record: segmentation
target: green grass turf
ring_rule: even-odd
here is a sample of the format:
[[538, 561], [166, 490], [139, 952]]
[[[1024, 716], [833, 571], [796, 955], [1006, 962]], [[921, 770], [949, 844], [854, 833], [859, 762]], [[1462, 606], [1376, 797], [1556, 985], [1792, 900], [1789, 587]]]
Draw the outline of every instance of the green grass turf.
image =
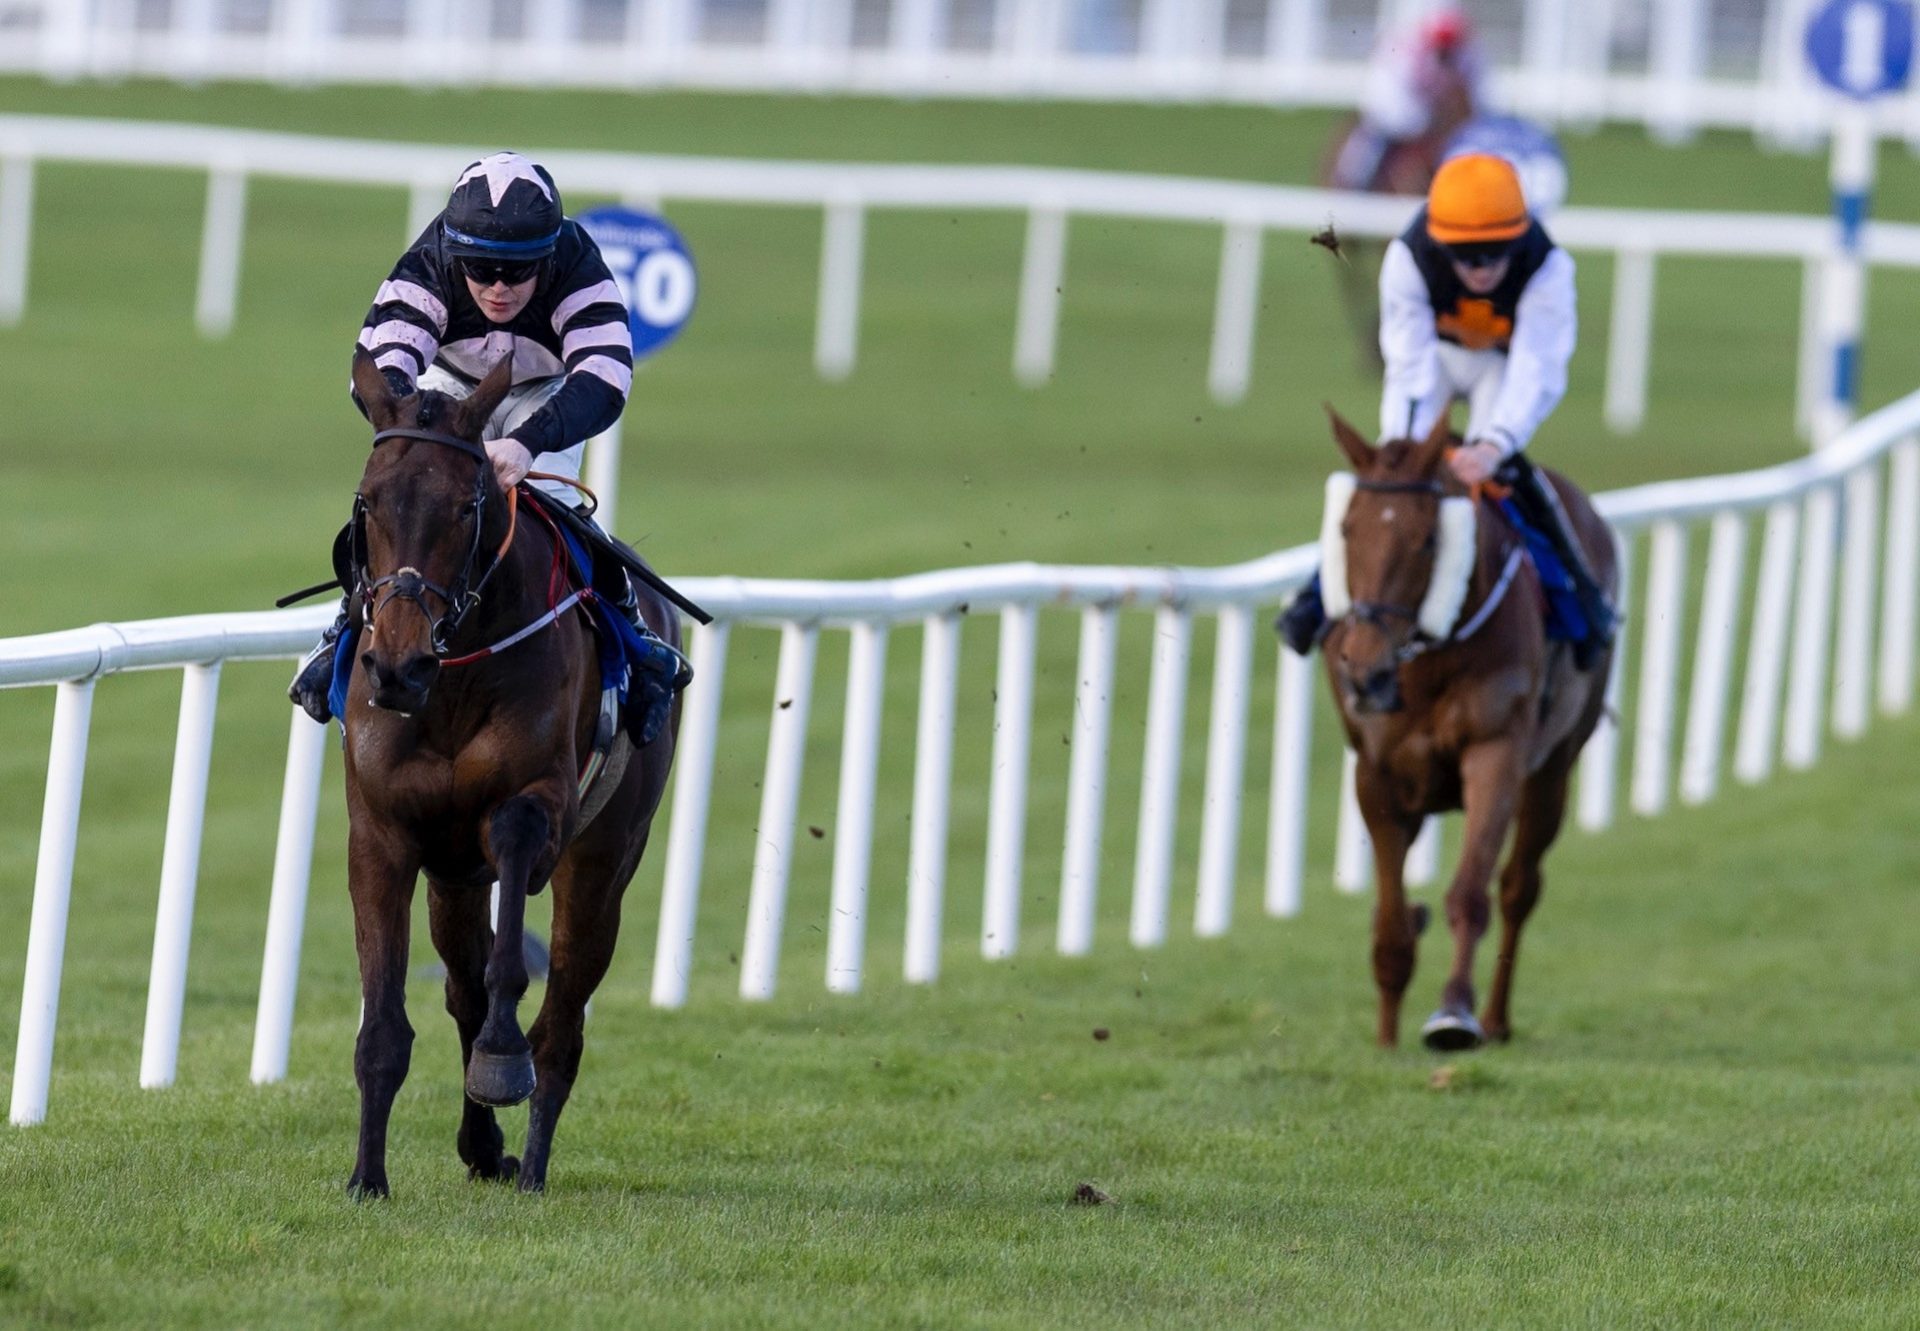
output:
[[[545, 1201], [468, 1189], [452, 1160], [453, 1040], [430, 981], [415, 986], [416, 1072], [398, 1107], [392, 1208], [348, 1207], [355, 997], [336, 763], [328, 775], [290, 1084], [261, 1092], [244, 1086], [286, 724], [281, 665], [230, 667], [223, 688], [178, 1090], [134, 1091], [178, 680], [117, 678], [99, 688], [49, 1125], [0, 1135], [0, 1319], [58, 1323], [468, 1322], [484, 1307], [555, 1321], [1115, 1323], [1892, 1324], [1914, 1320], [1912, 852], [1903, 836], [1912, 722], [1836, 754], [1821, 772], [1561, 849], [1519, 990], [1523, 1039], [1428, 1091], [1429, 1060], [1372, 1052], [1362, 904], [1329, 894], [1331, 782], [1316, 789], [1306, 917], [1273, 925], [1259, 913], [1273, 656], [1259, 658], [1233, 936], [1188, 940], [1211, 634], [1197, 634], [1171, 947], [1144, 955], [1125, 946], [1149, 629], [1135, 616], [1124, 628], [1096, 960], [1051, 959], [1075, 633], [1066, 618], [1043, 625], [1021, 959], [992, 967], [976, 958], [994, 627], [966, 631], [943, 980], [927, 992], [898, 981], [918, 634], [897, 633], [890, 659], [867, 996], [830, 1002], [821, 989], [845, 643], [824, 639], [800, 821], [827, 833], [800, 841], [777, 1001], [750, 1009], [732, 999], [774, 664], [770, 634], [735, 635], [689, 1011], [646, 1006], [660, 861], [643, 865]], [[1325, 253], [1271, 236], [1253, 396], [1222, 410], [1203, 391], [1219, 236], [1211, 229], [1083, 219], [1072, 225], [1057, 380], [1028, 393], [1008, 373], [1022, 218], [880, 214], [870, 220], [860, 369], [842, 386], [810, 373], [819, 220], [813, 212], [676, 205], [706, 281], [694, 326], [637, 382], [621, 496], [622, 528], [670, 572], [871, 576], [995, 560], [1228, 563], [1312, 536], [1330, 452], [1316, 404], [1327, 397], [1369, 426], [1375, 390], [1355, 370]], [[239, 325], [225, 342], [198, 340], [190, 319], [204, 181], [186, 174], [45, 167], [39, 177], [29, 318], [0, 337], [0, 475], [11, 503], [0, 537], [0, 634], [167, 613], [254, 608], [315, 577], [356, 476], [365, 428], [344, 401], [346, 349], [403, 235], [401, 194], [258, 182], [251, 192]], [[1331, 121], [1239, 109], [1028, 107], [787, 99], [67, 88], [0, 80], [0, 110], [167, 117], [365, 135], [806, 157], [1020, 161], [1304, 181]], [[1610, 265], [1580, 255], [1585, 340], [1569, 397], [1535, 450], [1597, 488], [1789, 458], [1798, 272], [1783, 264], [1663, 263], [1648, 428], [1617, 439], [1599, 425]], [[1623, 130], [1569, 141], [1577, 202], [1818, 210], [1824, 167], [1719, 135], [1674, 153]], [[0, 901], [23, 922], [32, 878], [50, 695], [0, 693]], [[1905, 392], [1920, 282], [1884, 272], [1873, 282], [1867, 398]], [[1912, 214], [1920, 171], [1889, 150], [1882, 211]], [[0, 952], [0, 1030], [12, 1029], [25, 941]], [[1080, 1180], [1098, 1181], [1120, 1205], [1081, 1213], [1063, 1200]], [[1439, 946], [1431, 941], [1412, 1016], [1432, 1001]], [[1334, 757], [1323, 710], [1316, 770]]]

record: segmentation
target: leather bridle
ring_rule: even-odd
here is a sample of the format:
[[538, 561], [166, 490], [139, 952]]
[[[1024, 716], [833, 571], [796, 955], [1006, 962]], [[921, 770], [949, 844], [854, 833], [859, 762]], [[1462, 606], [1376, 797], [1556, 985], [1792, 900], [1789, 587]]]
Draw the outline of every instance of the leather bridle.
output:
[[[1438, 641], [1431, 638], [1417, 628], [1420, 610], [1391, 603], [1368, 601], [1352, 601], [1344, 618], [1369, 624], [1391, 635], [1391, 621], [1398, 620], [1417, 626], [1412, 635], [1393, 650], [1395, 665], [1402, 665], [1438, 645]], [[1358, 479], [1355, 484], [1356, 490], [1374, 493], [1425, 495], [1438, 500], [1445, 497], [1446, 492], [1438, 481], [1397, 481]]]
[[[408, 565], [376, 580], [369, 569], [365, 526], [367, 507], [363, 494], [356, 493], [350, 529], [351, 553], [354, 571], [363, 591], [363, 623], [371, 630], [380, 612], [395, 601], [411, 601], [428, 621], [431, 648], [436, 659], [448, 655], [448, 641], [480, 598], [482, 590], [498, 567], [513, 536], [512, 521], [505, 541], [476, 580], [474, 575], [479, 558], [490, 490], [491, 461], [484, 449], [471, 441], [441, 432], [415, 427], [395, 427], [376, 432], [373, 441], [374, 448], [391, 439], [421, 440], [452, 448], [470, 456], [477, 463], [473, 492], [473, 524], [466, 554], [452, 586], [444, 587], [427, 579], [416, 569]], [[424, 595], [432, 594], [446, 607], [442, 615], [435, 618], [425, 605]], [[514, 492], [506, 492], [510, 515], [515, 509]]]

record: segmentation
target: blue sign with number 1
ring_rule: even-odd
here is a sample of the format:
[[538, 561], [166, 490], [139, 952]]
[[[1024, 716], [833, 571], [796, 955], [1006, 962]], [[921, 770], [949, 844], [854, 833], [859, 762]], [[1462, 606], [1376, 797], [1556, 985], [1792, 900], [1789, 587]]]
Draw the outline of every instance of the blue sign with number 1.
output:
[[1806, 52], [1820, 79], [1839, 92], [1863, 100], [1901, 89], [1906, 84], [1912, 63], [1914, 38], [1914, 15], [1911, 0], [1830, 0], [1810, 20], [1806, 35]]

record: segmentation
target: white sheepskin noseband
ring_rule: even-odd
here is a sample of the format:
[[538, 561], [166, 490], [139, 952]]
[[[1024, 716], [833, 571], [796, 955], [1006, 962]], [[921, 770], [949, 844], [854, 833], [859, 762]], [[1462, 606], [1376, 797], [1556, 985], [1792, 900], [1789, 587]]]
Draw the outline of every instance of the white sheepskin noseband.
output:
[[1433, 640], [1444, 640], [1453, 632], [1466, 597], [1477, 555], [1477, 516], [1474, 500], [1464, 497], [1447, 497], [1440, 500], [1436, 537], [1437, 541], [1433, 573], [1418, 615], [1418, 627]]
[[1328, 476], [1325, 486], [1325, 503], [1320, 541], [1322, 603], [1329, 620], [1340, 620], [1351, 610], [1351, 597], [1348, 582], [1346, 545], [1342, 525], [1357, 484], [1356, 475], [1346, 472], [1336, 472]]

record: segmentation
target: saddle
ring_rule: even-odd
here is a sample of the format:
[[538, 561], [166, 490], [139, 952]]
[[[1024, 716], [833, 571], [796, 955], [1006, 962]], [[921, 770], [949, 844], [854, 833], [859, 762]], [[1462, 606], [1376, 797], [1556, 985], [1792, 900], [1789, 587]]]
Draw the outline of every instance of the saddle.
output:
[[1549, 536], [1538, 526], [1529, 521], [1513, 494], [1509, 493], [1491, 500], [1518, 534], [1537, 573], [1542, 590], [1542, 612], [1545, 616], [1546, 636], [1551, 641], [1581, 642], [1589, 635], [1588, 618], [1581, 606], [1574, 578], [1557, 552]]

